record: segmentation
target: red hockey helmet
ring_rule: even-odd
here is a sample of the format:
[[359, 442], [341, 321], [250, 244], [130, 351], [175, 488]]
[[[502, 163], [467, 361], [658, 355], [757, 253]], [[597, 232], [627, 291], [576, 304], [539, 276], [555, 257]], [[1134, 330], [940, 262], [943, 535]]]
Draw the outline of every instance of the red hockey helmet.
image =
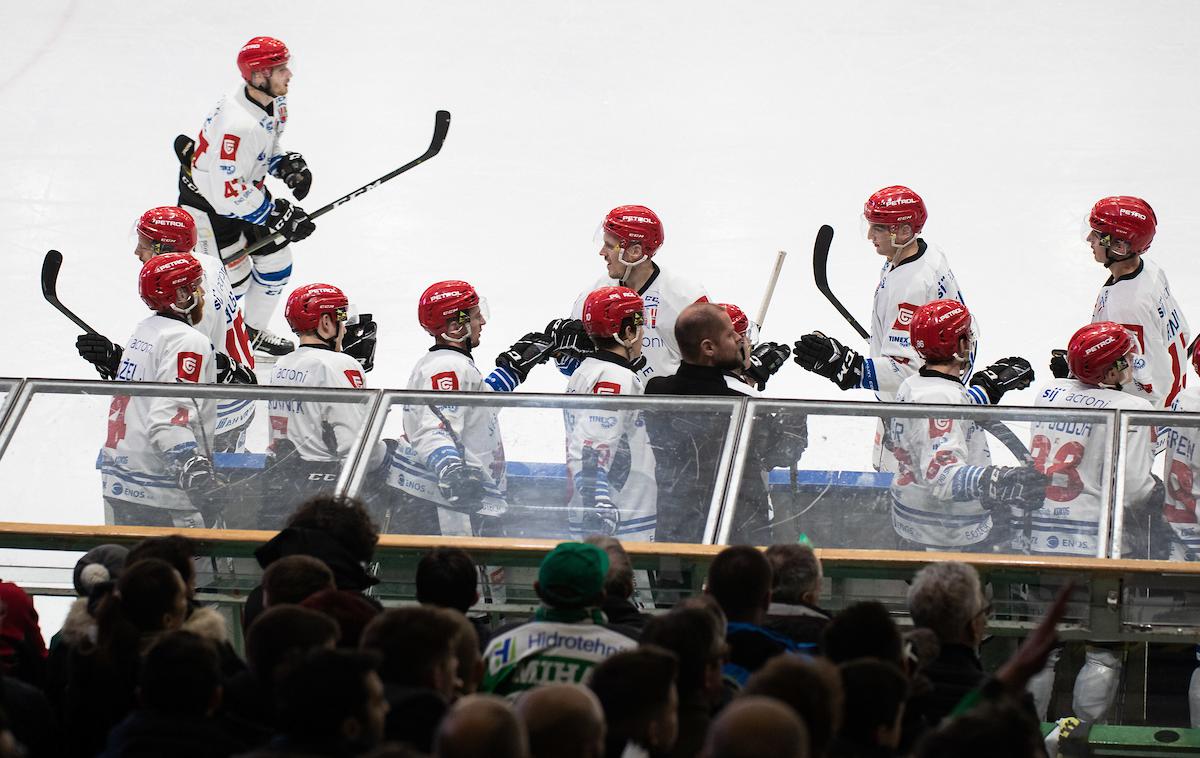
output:
[[659, 217], [649, 208], [639, 205], [624, 205], [613, 209], [607, 214], [602, 224], [603, 231], [614, 235], [628, 246], [639, 244], [647, 257], [651, 257], [664, 242], [663, 228]]
[[741, 336], [746, 336], [748, 330], [751, 323], [743, 310], [739, 307], [735, 305], [726, 303], [718, 305], [728, 313], [734, 328]]
[[1067, 353], [1068, 366], [1075, 377], [1088, 384], [1100, 384], [1111, 367], [1123, 359], [1135, 347], [1133, 338], [1125, 327], [1113, 322], [1096, 322], [1084, 326], [1074, 334], [1068, 344]]
[[272, 37], [260, 36], [250, 39], [240, 50], [237, 57], [237, 65], [244, 80], [250, 82], [255, 71], [269, 70], [288, 63], [290, 56], [289, 50], [284, 43]]
[[177, 313], [183, 312], [177, 306], [179, 289], [193, 290], [203, 279], [203, 270], [199, 261], [188, 253], [166, 253], [149, 259], [143, 266], [139, 275], [139, 292], [143, 300], [150, 309], [156, 312], [173, 311]]
[[896, 185], [883, 188], [870, 196], [864, 206], [864, 216], [870, 224], [885, 224], [891, 227], [898, 227], [903, 224], [911, 225], [914, 235], [921, 232], [927, 219], [927, 211], [923, 200], [917, 193], [905, 186]]
[[151, 242], [155, 254], [170, 252], [190, 253], [197, 243], [197, 231], [193, 217], [184, 209], [174, 206], [165, 206], [149, 209], [141, 215], [136, 224], [136, 231], [139, 236], [144, 237]]
[[336, 321], [345, 321], [348, 317], [349, 300], [337, 286], [319, 283], [300, 286], [290, 294], [285, 305], [285, 317], [289, 325], [296, 334], [317, 330], [321, 315], [328, 314]]
[[915, 351], [927, 361], [946, 361], [960, 356], [958, 344], [961, 338], [971, 334], [972, 318], [965, 305], [957, 300], [944, 299], [930, 302], [918, 308], [912, 317], [909, 327], [910, 341]]
[[633, 318], [634, 326], [643, 324], [643, 302], [640, 296], [630, 288], [619, 286], [610, 286], [597, 289], [589, 294], [584, 303], [582, 317], [585, 331], [589, 336], [613, 337], [619, 334], [626, 319]]
[[1156, 231], [1156, 215], [1147, 202], [1139, 198], [1130, 196], [1114, 196], [1101, 199], [1093, 206], [1089, 215], [1089, 226], [1103, 237], [1107, 236], [1114, 241], [1123, 241], [1129, 244], [1131, 253], [1142, 253], [1150, 247]]
[[474, 287], [465, 281], [457, 280], [440, 281], [430, 286], [420, 296], [418, 307], [418, 320], [422, 327], [434, 337], [442, 336], [448, 321], [456, 320], [460, 323], [467, 323], [470, 309], [481, 305], [481, 300]]

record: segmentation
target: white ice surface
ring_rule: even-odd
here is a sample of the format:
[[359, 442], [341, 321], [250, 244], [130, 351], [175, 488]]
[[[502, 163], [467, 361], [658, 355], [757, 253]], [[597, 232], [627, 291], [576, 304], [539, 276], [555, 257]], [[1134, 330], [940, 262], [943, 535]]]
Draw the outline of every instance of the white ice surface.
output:
[[[905, 183], [922, 193], [932, 214], [924, 236], [946, 249], [970, 306], [983, 324], [982, 361], [1022, 353], [1039, 367], [1087, 319], [1104, 274], [1080, 239], [1080, 220], [1095, 199], [1108, 194], [1138, 194], [1153, 203], [1161, 224], [1151, 255], [1164, 266], [1193, 325], [1200, 324], [1191, 302], [1200, 274], [1186, 250], [1197, 222], [1195, 45], [1200, 7], [1191, 2], [695, 2], [291, 2], [282, 4], [42, 1], [0, 4], [0, 233], [7, 326], [0, 331], [0, 376], [95, 377], [72, 348], [77, 329], [42, 302], [37, 276], [47, 248], [64, 252], [60, 297], [102, 332], [121, 343], [146, 311], [136, 294], [130, 227], [142, 209], [176, 202], [175, 134], [194, 134], [219, 95], [236, 84], [235, 51], [250, 35], [269, 34], [284, 39], [295, 54], [286, 146], [304, 152], [315, 174], [310, 210], [422, 152], [439, 107], [454, 113], [449, 139], [436, 160], [321, 219], [314, 237], [296, 246], [294, 283], [333, 281], [377, 318], [382, 336], [372, 386], [400, 387], [428, 340], [413, 318], [416, 297], [432, 280], [466, 277], [489, 298], [493, 313], [478, 355], [482, 365], [517, 336], [563, 313], [601, 268], [591, 236], [603, 212], [620, 203], [647, 203], [664, 218], [667, 242], [656, 260], [705, 283], [712, 297], [756, 310], [776, 249], [790, 252], [763, 337], [790, 341], [812, 328], [861, 344], [812, 284], [809, 261], [813, 234], [822, 222], [837, 228], [830, 266], [832, 286], [865, 322], [880, 261], [860, 237], [858, 217], [864, 197], [884, 184]], [[771, 394], [784, 397], [859, 398], [789, 364], [772, 383]], [[95, 458], [96, 418], [76, 421], [64, 410], [44, 430]], [[524, 388], [560, 391], [565, 379], [541, 368]], [[0, 503], [0, 519], [36, 517]], [[1008, 402], [1032, 403], [1030, 390]]]

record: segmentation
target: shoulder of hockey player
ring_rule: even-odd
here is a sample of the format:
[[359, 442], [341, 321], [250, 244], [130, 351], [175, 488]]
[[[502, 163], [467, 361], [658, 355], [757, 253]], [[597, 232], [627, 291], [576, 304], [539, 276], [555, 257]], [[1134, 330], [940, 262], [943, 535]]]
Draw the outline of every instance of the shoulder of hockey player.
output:
[[352, 357], [340, 352], [320, 350], [315, 352], [322, 353], [320, 360], [325, 378], [326, 386], [337, 388], [346, 388], [361, 389], [366, 387], [365, 379], [362, 370], [362, 365]]
[[485, 391], [485, 387], [481, 373], [471, 357], [458, 350], [446, 348], [430, 350], [419, 359], [410, 375], [407, 389], [422, 391], [455, 391], [470, 392]]
[[662, 304], [672, 307], [677, 312], [693, 303], [708, 300], [706, 289], [686, 276], [680, 274], [673, 268], [660, 268], [658, 275], [647, 290], [647, 294], [656, 290]]
[[210, 116], [204, 127], [194, 164], [193, 179], [203, 195], [218, 213], [258, 224], [263, 223], [269, 214], [271, 205], [267, 192], [254, 185], [266, 177], [268, 164], [275, 142], [273, 119], [248, 101], [240, 87], [227, 98]]
[[[155, 345], [155, 380], [167, 383], [215, 384], [216, 371], [213, 347], [207, 337], [183, 322], [158, 316], [158, 338]], [[168, 454], [198, 444], [197, 431], [207, 438], [210, 448], [215, 426], [215, 403], [211, 400], [201, 400], [185, 395], [172, 397], [148, 397], [146, 415], [147, 433], [153, 445], [160, 451]]]

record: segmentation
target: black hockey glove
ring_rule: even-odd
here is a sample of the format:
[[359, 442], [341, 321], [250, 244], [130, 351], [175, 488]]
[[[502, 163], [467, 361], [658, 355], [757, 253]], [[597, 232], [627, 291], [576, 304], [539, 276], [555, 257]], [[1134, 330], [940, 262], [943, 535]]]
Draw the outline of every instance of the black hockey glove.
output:
[[1030, 466], [1007, 467], [995, 466], [986, 466], [979, 481], [979, 498], [992, 502], [1014, 506], [1024, 510], [1035, 510], [1043, 505], [1049, 478]]
[[1057, 379], [1064, 379], [1069, 377], [1070, 371], [1066, 356], [1068, 351], [1061, 349], [1055, 349], [1051, 351], [1051, 357], [1049, 365], [1052, 375]]
[[281, 234], [290, 242], [295, 242], [305, 239], [315, 230], [315, 224], [308, 218], [308, 214], [300, 207], [292, 205], [287, 199], [277, 198], [273, 202], [273, 207], [267, 220], [266, 227], [271, 234]]
[[187, 491], [204, 492], [212, 488], [215, 482], [215, 474], [212, 463], [207, 457], [198, 454], [192, 456], [180, 464], [178, 476], [178, 484], [181, 489]]
[[77, 337], [76, 347], [81, 357], [93, 364], [103, 380], [113, 380], [118, 372], [123, 351], [121, 347], [111, 342], [106, 338], [97, 334], [86, 333]]
[[785, 344], [769, 342], [764, 342], [754, 348], [750, 356], [750, 366], [745, 370], [746, 375], [754, 381], [760, 391], [764, 389], [769, 378], [783, 366], [791, 354], [790, 348]]
[[223, 352], [216, 352], [215, 356], [217, 371], [217, 382], [221, 384], [243, 384], [254, 385], [258, 384], [256, 376], [252, 369], [233, 360]]
[[441, 495], [448, 503], [470, 505], [480, 503], [484, 492], [484, 476], [482, 471], [477, 467], [465, 465], [460, 460], [453, 460], [440, 469], [438, 473], [438, 487]]
[[865, 360], [860, 354], [844, 346], [837, 340], [818, 332], [807, 334], [793, 344], [793, 360], [803, 368], [830, 379], [841, 389], [846, 390], [860, 385], [863, 375]]
[[582, 321], [578, 319], [555, 319], [548, 324], [544, 331], [553, 345], [553, 354], [557, 357], [579, 358], [595, 351], [595, 347], [590, 337], [585, 331]]
[[533, 367], [544, 362], [549, 359], [552, 344], [549, 337], [542, 333], [532, 332], [527, 334], [515, 343], [506, 351], [497, 356], [496, 365], [506, 368], [515, 373], [520, 381], [524, 381]]
[[372, 314], [360, 314], [356, 322], [352, 324], [348, 324], [343, 339], [343, 352], [352, 357], [360, 363], [364, 373], [369, 372], [373, 369], [377, 335], [377, 325], [372, 319]]
[[297, 152], [291, 152], [282, 156], [271, 170], [272, 176], [281, 179], [292, 191], [293, 196], [298, 200], [304, 200], [308, 194], [312, 183], [312, 175], [302, 155]]
[[974, 373], [969, 381], [970, 385], [979, 387], [985, 391], [991, 404], [998, 404], [1005, 393], [1011, 390], [1020, 390], [1029, 387], [1034, 379], [1034, 372], [1029, 362], [1022, 357], [1008, 357], [996, 362], [982, 370]]

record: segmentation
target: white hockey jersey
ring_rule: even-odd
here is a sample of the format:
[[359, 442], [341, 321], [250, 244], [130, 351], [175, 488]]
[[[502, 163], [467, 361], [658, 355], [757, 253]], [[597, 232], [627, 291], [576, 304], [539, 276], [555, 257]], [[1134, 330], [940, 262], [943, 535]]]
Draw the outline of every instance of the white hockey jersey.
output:
[[[978, 486], [983, 468], [992, 463], [983, 428], [966, 419], [891, 418], [888, 426], [894, 454], [900, 467], [891, 484], [893, 526], [897, 534], [909, 541], [933, 548], [958, 548], [980, 543], [990, 535], [992, 518], [972, 494]], [[972, 405], [966, 389], [959, 381], [940, 374], [920, 372], [906, 379], [896, 391], [897, 403]]]
[[[366, 422], [367, 409], [365, 404], [350, 402], [312, 402], [302, 399], [273, 399], [268, 402], [272, 447], [277, 440], [286, 439], [296, 446], [298, 456], [307, 461], [339, 462], [345, 458]], [[300, 344], [296, 350], [279, 358], [272, 371], [271, 384], [277, 386], [324, 388], [364, 388], [365, 383], [360, 364], [353, 357], [320, 345]]]
[[240, 83], [236, 89], [221, 99], [206, 118], [197, 140], [192, 160], [192, 179], [201, 194], [218, 214], [242, 219], [255, 224], [265, 224], [272, 206], [270, 196], [261, 186], [270, 169], [284, 154], [279, 142], [287, 121], [286, 96], [277, 97], [266, 109], [247, 97], [245, 83]]
[[[657, 522], [657, 488], [655, 480], [655, 460], [641, 411], [606, 408], [588, 409], [573, 407], [564, 410], [567, 473], [570, 496], [568, 507], [568, 524], [573, 536], [583, 537], [584, 504], [577, 484], [584, 473], [584, 449], [595, 449], [597, 489], [607, 488], [610, 498], [621, 514], [616, 536], [623, 540], [654, 541]], [[610, 352], [600, 351], [584, 360], [571, 376], [567, 389], [568, 394], [625, 395], [644, 395], [644, 382], [623, 359]]]
[[[204, 314], [195, 328], [208, 337], [214, 349], [225, 354], [238, 363], [254, 368], [253, 352], [250, 348], [240, 307], [233, 293], [225, 268], [218, 259], [207, 255], [195, 255], [204, 272]], [[254, 401], [249, 399], [222, 400], [218, 403], [216, 433], [221, 434], [248, 425], [254, 416]]]
[[[1099, 531], [1101, 514], [1108, 501], [1105, 485], [1110, 477], [1108, 440], [1112, 432], [1108, 425], [1081, 421], [1036, 421], [1031, 426], [1030, 452], [1039, 471], [1050, 477], [1043, 507], [1031, 513], [1031, 536], [1023, 535], [1024, 519], [1013, 516], [1014, 549], [1035, 554], [1098, 557], [1104, 548]], [[1076, 379], [1054, 379], [1040, 389], [1034, 406], [1066, 410], [1094, 409], [1152, 410], [1148, 401], [1119, 391], [1086, 384]], [[1125, 494], [1127, 503], [1140, 503], [1154, 486], [1151, 474], [1152, 458], [1148, 427], [1131, 427], [1126, 446]]]
[[[185, 461], [197, 452], [211, 458], [211, 447], [215, 432], [215, 405], [213, 401], [187, 398], [115, 395], [110, 404], [107, 435], [101, 454], [102, 487], [105, 496], [134, 503], [178, 510], [194, 510], [190, 499], [178, 486], [174, 463]], [[182, 321], [155, 314], [141, 321], [125, 346], [116, 380], [128, 382], [212, 383], [216, 380], [212, 345], [203, 334]]]
[[1134, 356], [1134, 381], [1123, 389], [1130, 394], [1148, 399], [1155, 408], [1169, 408], [1181, 389], [1186, 386], [1187, 345], [1190, 339], [1190, 331], [1182, 310], [1173, 296], [1165, 272], [1151, 260], [1143, 258], [1137, 271], [1113, 281], [1111, 277], [1101, 289], [1094, 306], [1092, 322], [1111, 321], [1122, 324], [1137, 337], [1139, 356]]
[[[663, 270], [650, 260], [654, 270], [650, 278], [638, 293], [642, 297], [644, 306], [644, 325], [642, 354], [648, 361], [640, 373], [643, 381], [657, 375], [667, 376], [675, 372], [681, 361], [680, 351], [674, 335], [675, 323], [681, 311], [693, 303], [707, 300], [707, 294], [704, 288], [684, 278]], [[578, 319], [582, 318], [583, 305], [588, 295], [597, 289], [609, 286], [619, 286], [622, 282], [605, 277], [600, 279], [588, 290], [580, 294], [572, 310], [572, 318]]]
[[[1164, 517], [1174, 533], [1177, 543], [1172, 552], [1172, 559], [1195, 561], [1200, 559], [1200, 525], [1197, 512], [1197, 500], [1200, 496], [1200, 450], [1196, 449], [1200, 441], [1200, 428], [1193, 426], [1174, 425], [1169, 431], [1162, 479], [1165, 485]], [[1200, 413], [1200, 388], [1192, 387], [1180, 392], [1172, 405], [1173, 412]]]
[[[403, 406], [403, 426], [405, 434], [392, 457], [387, 477], [388, 485], [444, 507], [450, 506], [440, 494], [436, 471], [448, 461], [461, 460], [484, 471], [484, 509], [498, 515], [506, 510], [507, 479], [505, 454], [498, 421], [499, 407], [479, 405], [431, 405], [416, 403]], [[496, 376], [508, 373], [499, 368], [485, 380], [469, 354], [460, 349], [448, 346], [435, 346], [416, 363], [409, 378], [407, 389], [426, 392], [433, 391], [464, 392], [506, 391], [516, 386], [515, 380], [510, 384], [497, 385]], [[443, 518], [443, 533], [447, 533], [447, 521]]]
[[[924, 362], [911, 346], [909, 338], [909, 326], [913, 315], [920, 306], [937, 299], [952, 299], [965, 303], [959, 286], [942, 250], [918, 238], [918, 253], [895, 266], [888, 262], [884, 262], [874, 297], [869, 354], [870, 358], [865, 363], [861, 387], [875, 390], [878, 400], [892, 402], [901, 383], [908, 377], [914, 375]], [[975, 395], [968, 400], [977, 404], [987, 404], [986, 396]]]

